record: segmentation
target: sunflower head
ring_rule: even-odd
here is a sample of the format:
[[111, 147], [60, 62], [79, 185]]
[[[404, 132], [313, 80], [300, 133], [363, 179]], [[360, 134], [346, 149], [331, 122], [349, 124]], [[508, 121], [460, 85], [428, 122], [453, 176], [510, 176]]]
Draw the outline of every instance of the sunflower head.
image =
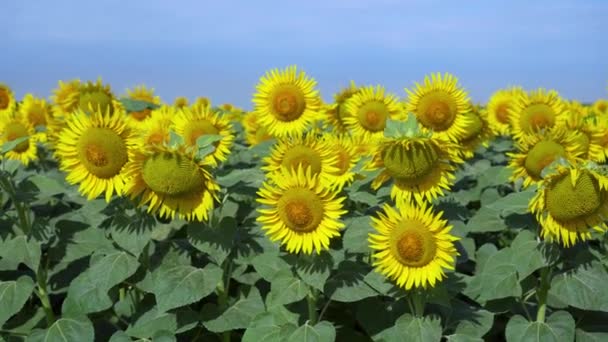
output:
[[327, 141], [329, 146], [333, 149], [336, 156], [336, 160], [335, 164], [336, 170], [332, 175], [334, 180], [328, 186], [335, 189], [342, 189], [347, 184], [353, 181], [354, 177], [354, 173], [352, 170], [361, 157], [360, 155], [356, 153], [355, 142], [349, 135], [336, 135], [332, 133], [327, 133], [323, 135], [323, 139]]
[[80, 110], [87, 112], [96, 111], [100, 111], [103, 113], [109, 113], [111, 116], [120, 106], [120, 105], [113, 94], [109, 85], [103, 85], [101, 78], [100, 78], [94, 83], [90, 81], [81, 85], [79, 92], [80, 93], [78, 106]]
[[26, 120], [23, 116], [18, 113], [11, 115], [6, 115], [0, 116], [0, 147], [5, 143], [13, 141], [20, 138], [28, 137], [27, 139], [19, 143], [10, 151], [5, 154], [5, 157], [9, 159], [18, 160], [24, 165], [29, 165], [29, 163], [38, 159], [37, 152], [37, 142], [44, 140], [41, 133], [36, 133], [34, 126]]
[[140, 139], [143, 145], [167, 145], [170, 141], [170, 137], [173, 126], [173, 121], [178, 111], [174, 106], [162, 106], [157, 109], [152, 111], [148, 120], [144, 121], [137, 129], [140, 133]]
[[519, 87], [510, 87], [512, 88], [497, 90], [491, 97], [487, 106], [487, 120], [494, 133], [498, 135], [506, 135], [510, 134], [511, 130], [510, 110], [513, 106], [518, 97], [524, 91]]
[[180, 96], [181, 97], [177, 97], [174, 101], [173, 106], [179, 109], [181, 109], [188, 106], [189, 102], [189, 101], [186, 97]]
[[[160, 97], [154, 95], [154, 89], [148, 88], [144, 85], [134, 87], [131, 91], [131, 88], [126, 90], [128, 99], [144, 101], [158, 105], [160, 105], [161, 101]], [[148, 108], [138, 111], [130, 112], [129, 115], [132, 120], [139, 122], [146, 120], [150, 115], [152, 110]]]
[[339, 221], [340, 216], [347, 212], [341, 208], [345, 198], [337, 198], [337, 191], [331, 191], [319, 181], [319, 177], [312, 175], [310, 167], [305, 171], [300, 165], [296, 170], [284, 168], [274, 174], [271, 181], [266, 181], [258, 193], [258, 202], [270, 207], [258, 210], [260, 214], [257, 220], [262, 224], [262, 228], [271, 240], [281, 242], [290, 253], [302, 253], [311, 254], [314, 250], [318, 253], [329, 248], [330, 239], [340, 235], [340, 231], [345, 225]]
[[454, 270], [455, 258], [458, 254], [453, 242], [459, 239], [449, 234], [452, 227], [448, 225], [446, 220], [442, 220], [440, 215], [434, 214], [431, 207], [424, 204], [418, 206], [406, 203], [396, 209], [385, 204], [383, 210], [377, 218], [373, 217], [372, 222], [375, 232], [369, 234], [370, 249], [374, 250], [374, 265], [377, 271], [392, 280], [396, 281], [397, 285], [405, 289], [433, 287], [445, 277], [444, 269]]
[[469, 111], [469, 100], [466, 91], [459, 86], [457, 78], [448, 73], [442, 75], [437, 73], [425, 77], [423, 85], [416, 83], [413, 91], [405, 89], [409, 97], [407, 105], [407, 111], [413, 113], [423, 127], [436, 133], [438, 137], [446, 140], [457, 141], [459, 137], [463, 135], [467, 121], [465, 114]]
[[334, 104], [328, 104], [323, 106], [322, 110], [325, 114], [325, 119], [327, 124], [335, 131], [340, 134], [347, 132], [347, 128], [344, 123], [345, 112], [345, 108], [344, 103], [359, 91], [359, 89], [353, 81], [351, 81], [349, 86], [340, 90], [338, 93], [334, 94]]
[[385, 88], [379, 85], [375, 87], [372, 86], [362, 87], [344, 103], [345, 111], [342, 120], [352, 136], [360, 136], [366, 139], [376, 139], [383, 136], [387, 123], [389, 119], [399, 119], [404, 117], [402, 110], [398, 103], [396, 96], [392, 94], [385, 94]]
[[608, 212], [608, 179], [602, 170], [597, 170], [590, 166], [579, 163], [567, 166], [558, 164], [542, 181], [538, 192], [531, 202], [530, 206], [532, 213], [536, 214], [542, 228], [541, 235], [550, 240], [556, 240], [566, 246], [574, 244], [578, 239], [585, 240], [591, 238], [591, 230], [602, 232], [607, 230], [605, 219]]
[[20, 114], [32, 125], [35, 127], [38, 126], [46, 126], [48, 119], [51, 114], [49, 110], [50, 108], [45, 99], [35, 97], [31, 94], [26, 94], [24, 97], [19, 109]]
[[608, 114], [608, 99], [597, 99], [599, 100], [595, 101], [592, 107], [594, 112], [598, 115], [604, 115]]
[[278, 137], [303, 134], [319, 116], [320, 104], [315, 80], [308, 77], [303, 71], [297, 72], [296, 66], [291, 66], [281, 71], [277, 69], [272, 70], [262, 77], [256, 87], [257, 91], [254, 95], [253, 100], [260, 124], [268, 128], [269, 133]]
[[510, 117], [515, 139], [520, 140], [526, 135], [532, 134], [542, 129], [550, 129], [557, 125], [561, 125], [566, 119], [566, 108], [563, 101], [557, 92], [553, 90], [547, 91], [543, 88], [524, 93], [519, 95], [517, 100], [509, 110]]
[[458, 143], [463, 148], [461, 152], [464, 158], [472, 158], [477, 147], [481, 145], [487, 146], [488, 141], [492, 139], [494, 135], [487, 118], [487, 114], [484, 109], [482, 109], [478, 106], [471, 106], [471, 110], [465, 114], [468, 122], [466, 126], [464, 135], [460, 137]]
[[0, 116], [10, 114], [15, 110], [16, 104], [15, 98], [12, 90], [7, 84], [0, 83]]
[[273, 137], [264, 126], [261, 126], [258, 121], [258, 114], [252, 111], [247, 113], [243, 116], [242, 123], [245, 133], [245, 138], [247, 142], [250, 146], [254, 146], [264, 141], [272, 139]]

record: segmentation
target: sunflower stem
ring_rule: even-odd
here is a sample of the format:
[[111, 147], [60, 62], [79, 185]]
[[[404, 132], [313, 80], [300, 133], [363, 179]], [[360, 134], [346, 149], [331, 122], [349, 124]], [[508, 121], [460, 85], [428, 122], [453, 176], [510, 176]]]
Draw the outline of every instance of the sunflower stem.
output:
[[308, 315], [309, 321], [311, 325], [315, 325], [316, 324], [318, 319], [317, 306], [317, 290], [311, 287], [310, 286], [310, 291], [308, 296], [307, 297], [308, 311]]
[[47, 326], [51, 326], [56, 320], [48, 294], [47, 287], [47, 263], [43, 263], [41, 262], [36, 273], [37, 286], [39, 286], [35, 292], [41, 302], [46, 315], [47, 322]]
[[545, 267], [541, 269], [540, 274], [541, 277], [539, 287], [537, 293], [538, 303], [539, 303], [536, 320], [541, 323], [545, 321], [546, 307], [546, 303], [548, 291], [550, 287], [550, 271], [549, 267]]
[[[225, 312], [228, 308], [228, 303], [230, 280], [231, 280], [232, 264], [231, 260], [229, 256], [225, 261], [223, 265], [223, 278], [221, 286], [218, 289], [218, 305], [221, 312]], [[230, 342], [231, 338], [231, 331], [226, 331], [222, 333], [222, 342]]]
[[420, 317], [424, 316], [425, 305], [426, 303], [426, 298], [425, 294], [422, 290], [416, 289], [416, 290], [412, 291], [412, 301], [414, 308], [414, 312], [415, 316]]
[[12, 201], [18, 214], [19, 220], [19, 225], [21, 229], [24, 234], [29, 235], [31, 228], [28, 217], [26, 204], [19, 201], [16, 196], [17, 192], [11, 180], [7, 178], [3, 174], [0, 178], [0, 187], [8, 194]]

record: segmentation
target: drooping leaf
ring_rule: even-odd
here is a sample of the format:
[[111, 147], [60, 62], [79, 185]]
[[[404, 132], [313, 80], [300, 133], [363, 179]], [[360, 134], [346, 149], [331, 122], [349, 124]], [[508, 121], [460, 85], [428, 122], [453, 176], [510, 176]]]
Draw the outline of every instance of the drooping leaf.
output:
[[605, 295], [605, 287], [608, 282], [608, 274], [605, 269], [601, 264], [595, 262], [590, 265], [582, 265], [573, 271], [560, 274], [554, 277], [551, 283], [548, 295], [548, 301], [550, 305], [553, 303], [561, 303], [585, 310], [594, 310], [608, 312], [608, 296]]
[[507, 342], [550, 342], [573, 341], [575, 334], [575, 322], [571, 315], [565, 311], [557, 311], [548, 317], [545, 322], [537, 322], [539, 321], [530, 322], [520, 315], [516, 315], [511, 318], [507, 324], [505, 333]]
[[31, 335], [27, 338], [26, 342], [62, 342], [85, 341], [94, 341], [95, 337], [95, 333], [93, 325], [89, 319], [85, 317], [63, 317], [55, 321], [47, 330], [34, 330]]
[[23, 276], [14, 281], [0, 282], [0, 327], [12, 316], [19, 312], [29, 298], [34, 288], [34, 282], [29, 276]]
[[307, 322], [303, 325], [298, 328], [289, 336], [288, 340], [291, 341], [314, 342], [331, 342], [335, 341], [336, 335], [335, 327], [331, 323], [327, 321], [323, 321], [318, 323], [313, 326]]
[[21, 235], [5, 241], [0, 240], [0, 256], [4, 261], [6, 263], [10, 263], [14, 265], [13, 268], [16, 269], [19, 263], [23, 263], [36, 273], [38, 271], [41, 255], [41, 250], [40, 243], [23, 235]]

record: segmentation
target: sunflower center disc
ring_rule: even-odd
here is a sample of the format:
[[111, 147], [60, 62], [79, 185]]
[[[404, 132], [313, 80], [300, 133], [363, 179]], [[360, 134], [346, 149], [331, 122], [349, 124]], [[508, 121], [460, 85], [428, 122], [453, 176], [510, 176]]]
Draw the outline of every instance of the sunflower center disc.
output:
[[[29, 135], [28, 130], [23, 124], [16, 122], [11, 122], [5, 126], [5, 133], [7, 141], [12, 141], [19, 138], [24, 137]], [[14, 152], [21, 153], [25, 152], [29, 147], [29, 139], [28, 139], [16, 145], [16, 147], [13, 150]]]
[[302, 145], [297, 145], [286, 151], [282, 161], [281, 165], [295, 170], [296, 170], [300, 164], [305, 171], [309, 167], [311, 167], [311, 173], [315, 175], [320, 173], [322, 169], [321, 157], [315, 150], [310, 147]]
[[272, 102], [273, 110], [275, 117], [279, 120], [288, 122], [296, 120], [304, 113], [306, 106], [304, 95], [301, 90], [294, 86], [290, 85], [281, 85], [274, 94]]
[[32, 125], [36, 126], [41, 125], [45, 125], [46, 123], [46, 118], [44, 114], [41, 109], [36, 108], [32, 111], [28, 113], [28, 118]]
[[521, 126], [525, 132], [529, 133], [540, 130], [540, 129], [553, 126], [555, 122], [555, 115], [551, 107], [545, 104], [535, 104], [526, 108], [522, 114], [520, 119], [521, 121]]
[[508, 108], [509, 110], [509, 105], [505, 103], [506, 104], [501, 104], [497, 106], [496, 113], [496, 117], [499, 122], [503, 124], [508, 124], [509, 122], [509, 115]]
[[373, 132], [379, 132], [384, 130], [388, 116], [386, 105], [382, 102], [376, 101], [372, 101], [362, 105], [358, 111], [357, 116], [358, 120], [360, 124], [365, 130]]
[[412, 267], [420, 267], [426, 265], [434, 259], [436, 252], [436, 245], [435, 240], [431, 232], [420, 221], [409, 219], [401, 222], [396, 229], [396, 233], [392, 239], [393, 251], [398, 260], [404, 265]]
[[[184, 134], [186, 138], [188, 144], [192, 145], [196, 145], [196, 140], [200, 137], [204, 135], [215, 135], [219, 133], [219, 131], [210, 121], [202, 119], [204, 120], [198, 120], [191, 122], [186, 126]], [[217, 148], [219, 141], [213, 143]]]
[[147, 108], [141, 111], [131, 112], [130, 114], [132, 118], [138, 121], [142, 121], [149, 117], [151, 113], [151, 109]]
[[338, 147], [337, 160], [336, 167], [338, 168], [338, 172], [335, 174], [342, 175], [349, 171], [350, 162], [351, 158], [350, 154], [343, 148], [340, 146]]
[[456, 111], [456, 105], [450, 95], [441, 91], [436, 91], [426, 95], [420, 99], [419, 108], [419, 119], [421, 124], [436, 131], [444, 131], [451, 127], [452, 124], [455, 119]]
[[324, 211], [323, 204], [317, 195], [313, 192], [307, 189], [301, 188], [291, 188], [278, 200], [278, 207], [279, 215], [286, 226], [293, 231], [301, 233], [306, 233], [316, 230], [323, 218]]
[[477, 114], [469, 113], [465, 116], [469, 119], [469, 123], [467, 126], [464, 134], [462, 138], [461, 137], [461, 142], [468, 142], [476, 138], [481, 132], [483, 128], [483, 122]]
[[4, 110], [4, 109], [8, 108], [9, 101], [10, 101], [8, 93], [4, 88], [0, 88], [0, 110]]
[[147, 158], [144, 162], [142, 170], [142, 177], [147, 186], [156, 193], [174, 197], [203, 191], [205, 187], [205, 177], [195, 162], [185, 157], [171, 153], [158, 153]]
[[127, 148], [123, 139], [115, 132], [110, 129], [94, 127], [87, 130], [81, 137], [77, 145], [77, 151], [81, 162], [88, 171], [99, 178], [111, 178], [117, 175], [127, 161], [128, 157]]
[[558, 221], [565, 222], [580, 219], [585, 219], [586, 217], [595, 213], [602, 203], [602, 194], [597, 180], [587, 171], [583, 171], [579, 176], [574, 187], [572, 185], [571, 178], [568, 173], [556, 181], [547, 188], [546, 197], [546, 203], [547, 209], [553, 218]]
[[168, 140], [167, 136], [163, 133], [159, 132], [155, 132], [151, 134], [150, 134], [147, 139], [147, 144], [153, 145], [157, 145], [162, 144], [169, 141]]
[[112, 100], [110, 96], [104, 92], [100, 91], [96, 91], [92, 92], [86, 93], [80, 95], [80, 99], [79, 104], [80, 109], [87, 112], [91, 110], [91, 107], [95, 111], [99, 109], [101, 113], [106, 114], [109, 110], [109, 114], [113, 114]]
[[537, 179], [541, 179], [541, 174], [544, 168], [560, 157], [565, 157], [565, 151], [564, 147], [556, 142], [549, 140], [539, 142], [530, 149], [524, 163], [524, 166], [529, 175], [530, 175]]
[[384, 151], [383, 156], [383, 160], [385, 168], [392, 177], [408, 182], [415, 182], [422, 179], [432, 172], [439, 158], [438, 154], [433, 145], [423, 143], [419, 144], [412, 144], [408, 147], [399, 144], [395, 144], [387, 147]]

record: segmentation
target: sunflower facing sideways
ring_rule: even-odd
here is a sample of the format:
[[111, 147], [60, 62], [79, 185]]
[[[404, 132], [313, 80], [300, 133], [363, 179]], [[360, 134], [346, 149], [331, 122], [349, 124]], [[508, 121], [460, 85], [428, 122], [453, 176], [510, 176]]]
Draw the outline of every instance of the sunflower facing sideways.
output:
[[7, 152], [5, 155], [6, 159], [19, 160], [23, 165], [27, 166], [31, 162], [38, 159], [37, 150], [38, 152], [37, 142], [40, 142], [44, 140], [44, 135], [41, 133], [37, 133], [33, 125], [24, 117], [18, 113], [11, 115], [6, 115], [0, 116], [0, 147], [5, 143], [24, 137], [28, 137], [28, 138], [15, 146], [12, 150]]
[[509, 110], [514, 104], [520, 94], [523, 93], [523, 89], [516, 87], [510, 87], [512, 88], [497, 90], [491, 97], [487, 105], [487, 119], [490, 126], [496, 135], [501, 135], [505, 136], [511, 134], [511, 124]]
[[580, 105], [575, 102], [570, 104], [564, 125], [565, 127], [576, 134], [576, 140], [580, 149], [582, 158], [592, 161], [602, 163], [606, 160], [606, 148], [604, 145], [604, 129], [597, 125], [598, 120], [587, 116], [587, 111]]
[[476, 105], [470, 105], [471, 110], [464, 115], [468, 117], [465, 132], [465, 134], [459, 137], [458, 142], [461, 148], [460, 152], [463, 158], [468, 159], [473, 157], [476, 149], [480, 146], [487, 146], [489, 141], [494, 135], [489, 123], [485, 110]]
[[16, 101], [12, 90], [7, 84], [0, 83], [0, 117], [12, 114], [16, 107]]
[[577, 141], [577, 133], [570, 131], [564, 127], [559, 126], [548, 130], [543, 130], [532, 135], [527, 135], [521, 142], [516, 142], [517, 152], [506, 154], [510, 159], [508, 167], [513, 170], [510, 180], [515, 181], [518, 179], [523, 179], [523, 188], [526, 188], [533, 184], [537, 183], [542, 179], [541, 175], [544, 168], [561, 158], [571, 162], [583, 161], [581, 148]]
[[257, 92], [253, 96], [254, 111], [258, 113], [258, 122], [267, 128], [269, 133], [276, 137], [284, 137], [292, 135], [300, 135], [307, 131], [319, 117], [320, 104], [318, 98], [318, 93], [315, 80], [307, 76], [303, 71], [297, 72], [296, 66], [290, 66], [283, 70], [274, 69], [264, 75], [256, 87]]
[[407, 111], [414, 114], [420, 124], [424, 129], [432, 131], [436, 138], [448, 141], [458, 141], [458, 138], [465, 135], [468, 118], [465, 114], [469, 111], [469, 101], [467, 92], [458, 85], [458, 79], [449, 73], [442, 75], [438, 73], [425, 77], [423, 84], [415, 83], [415, 87], [412, 91], [405, 89], [408, 95], [408, 100], [406, 108]]
[[345, 102], [360, 90], [352, 80], [348, 87], [344, 88], [334, 95], [334, 103], [328, 104], [324, 106], [323, 111], [325, 115], [324, 117], [326, 126], [323, 128], [328, 128], [339, 134], [348, 132], [343, 120], [345, 109]]
[[271, 173], [275, 173], [280, 171], [282, 167], [296, 170], [300, 165], [304, 168], [311, 167], [311, 175], [320, 177], [320, 182], [327, 184], [333, 183], [335, 176], [339, 171], [337, 166], [338, 158], [334, 150], [327, 140], [320, 139], [316, 131], [311, 131], [304, 135], [280, 139], [275, 143], [268, 156], [263, 159], [265, 165], [261, 169], [266, 172]]
[[88, 81], [85, 83], [80, 85], [79, 92], [79, 99], [78, 106], [80, 110], [87, 112], [101, 111], [101, 113], [113, 115], [115, 112], [124, 115], [122, 104], [117, 100], [111, 89], [110, 85], [103, 85], [101, 77], [95, 82]]
[[148, 205], [147, 213], [158, 213], [160, 217], [169, 218], [184, 218], [189, 221], [207, 221], [210, 213], [218, 199], [219, 186], [212, 177], [209, 164], [196, 156], [196, 152], [184, 144], [179, 144], [169, 147], [165, 144], [144, 145], [141, 138], [133, 156], [125, 167], [125, 175], [129, 178], [125, 190], [125, 194], [135, 201], [140, 206]]
[[173, 120], [178, 109], [172, 106], [165, 105], [151, 111], [150, 117], [135, 128], [139, 133], [139, 137], [143, 142], [144, 145], [148, 145], [165, 144], [169, 143], [171, 132], [173, 128]]
[[359, 136], [367, 140], [374, 140], [382, 137], [388, 119], [400, 119], [404, 117], [402, 109], [399, 104], [395, 95], [391, 94], [385, 94], [385, 88], [379, 85], [377, 87], [369, 86], [360, 88], [358, 92], [349, 97], [344, 104], [344, 111], [342, 121], [352, 136]]
[[337, 198], [338, 191], [332, 191], [319, 181], [319, 177], [312, 174], [310, 166], [305, 171], [301, 166], [296, 169], [283, 168], [270, 179], [265, 182], [259, 190], [257, 202], [268, 207], [258, 209], [259, 214], [257, 221], [261, 223], [266, 235], [273, 241], [278, 241], [285, 246], [288, 252], [310, 254], [314, 251], [319, 254], [323, 250], [328, 250], [331, 238], [338, 237], [344, 225], [339, 218], [347, 212], [343, 207], [344, 197]]
[[331, 174], [333, 180], [331, 181], [329, 186], [333, 189], [341, 189], [352, 182], [356, 174], [352, 170], [360, 159], [361, 155], [356, 153], [355, 141], [351, 136], [345, 135], [337, 135], [333, 133], [325, 133], [323, 137], [334, 151], [337, 158], [336, 166], [337, 170], [336, 172]]
[[531, 91], [527, 93], [523, 92], [517, 98], [512, 107], [509, 108], [509, 117], [511, 121], [514, 140], [521, 141], [526, 135], [530, 135], [542, 129], [549, 129], [557, 125], [563, 124], [567, 116], [566, 108], [564, 102], [556, 91], [539, 88], [539, 89]]
[[608, 178], [605, 170], [578, 163], [567, 165], [555, 163], [552, 171], [539, 184], [539, 189], [529, 205], [530, 212], [536, 216], [541, 226], [541, 237], [550, 240], [555, 240], [566, 247], [573, 245], [579, 240], [584, 241], [590, 239], [593, 230], [603, 233], [608, 229], [605, 222], [608, 218]]
[[[126, 91], [129, 99], [138, 100], [148, 102], [157, 105], [161, 105], [161, 100], [159, 96], [154, 96], [154, 89], [148, 89], [145, 85], [135, 86], [133, 90], [127, 89]], [[145, 109], [128, 113], [129, 117], [133, 123], [137, 123], [145, 121], [149, 117], [152, 110], [149, 108], [145, 108]]]
[[241, 122], [244, 129], [246, 143], [250, 146], [254, 146], [262, 142], [272, 139], [273, 137], [264, 126], [261, 126], [258, 121], [258, 114], [253, 111], [245, 114], [242, 118]]
[[205, 158], [211, 166], [216, 166], [222, 162], [226, 161], [235, 138], [231, 123], [226, 117], [222, 117], [212, 111], [211, 107], [207, 106], [202, 106], [191, 109], [184, 108], [176, 114], [173, 121], [175, 132], [184, 139], [186, 146], [196, 146], [198, 138], [204, 135], [219, 135], [223, 138], [215, 143], [216, 147], [214, 151]]
[[59, 135], [55, 153], [59, 161], [61, 170], [67, 173], [66, 179], [69, 184], [79, 184], [79, 192], [90, 200], [94, 199], [105, 192], [105, 200], [109, 203], [114, 193], [121, 195], [125, 187], [125, 178], [123, 168], [131, 156], [136, 136], [135, 132], [128, 127], [124, 115], [113, 115], [103, 114], [99, 111], [88, 113], [78, 109], [66, 120], [66, 126]]
[[378, 272], [395, 281], [397, 285], [405, 289], [433, 287], [445, 277], [444, 269], [454, 270], [455, 258], [459, 255], [453, 242], [459, 239], [450, 234], [451, 226], [441, 218], [442, 213], [434, 214], [431, 207], [424, 204], [417, 206], [410, 203], [406, 203], [395, 208], [385, 204], [378, 216], [370, 218], [375, 232], [369, 234], [368, 240], [371, 248], [374, 252], [373, 256], [374, 260], [373, 264]]

